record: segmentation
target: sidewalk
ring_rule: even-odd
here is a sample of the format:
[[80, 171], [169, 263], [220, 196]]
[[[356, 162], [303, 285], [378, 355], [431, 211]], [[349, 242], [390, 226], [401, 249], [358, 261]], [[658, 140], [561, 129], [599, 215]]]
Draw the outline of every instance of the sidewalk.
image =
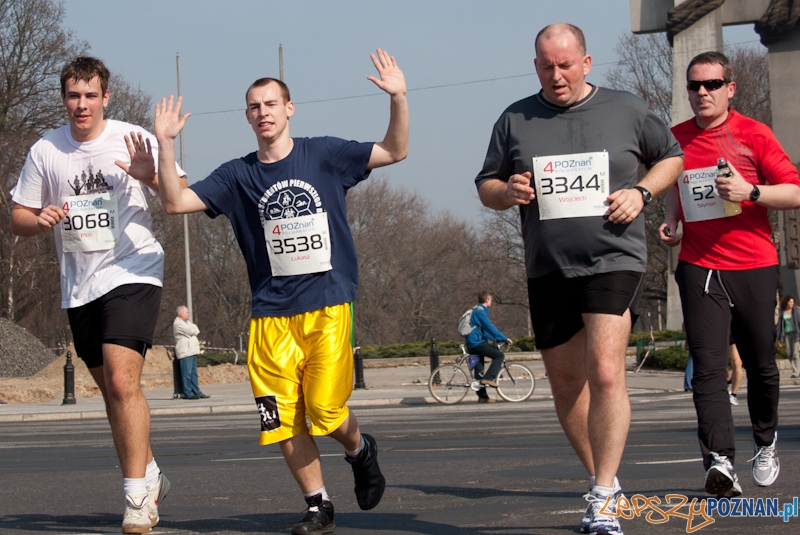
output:
[[[437, 403], [428, 393], [427, 382], [430, 370], [426, 359], [418, 359], [411, 365], [392, 365], [385, 367], [372, 367], [381, 364], [395, 364], [397, 359], [390, 363], [380, 363], [369, 360], [364, 372], [366, 389], [354, 389], [347, 406], [420, 405]], [[257, 412], [249, 383], [235, 383], [201, 385], [202, 391], [212, 397], [199, 400], [173, 399], [173, 388], [144, 389], [153, 416], [162, 415]], [[101, 397], [79, 398], [75, 405], [61, 405], [62, 393], [54, 400], [49, 402], [0, 405], [0, 422], [106, 418], [105, 408]], [[683, 374], [679, 372], [656, 372], [644, 371], [638, 374], [629, 372], [627, 376], [629, 394], [674, 392], [683, 393]], [[551, 399], [550, 383], [544, 377], [544, 366], [538, 354], [517, 354], [509, 354], [509, 361], [521, 361], [532, 370], [536, 378], [536, 385], [531, 400]], [[635, 360], [630, 356], [627, 363], [629, 371], [635, 366]], [[795, 380], [783, 379], [780, 384], [797, 384]], [[462, 403], [468, 403], [473, 399], [469, 394]], [[441, 357], [440, 362], [450, 361], [445, 357]]]
[[[363, 372], [367, 389], [355, 389], [348, 403], [350, 407], [408, 404], [419, 405], [437, 402], [428, 393], [427, 382], [430, 371], [426, 358], [409, 360], [403, 365], [398, 365], [398, 358], [389, 362], [368, 361]], [[199, 400], [173, 399], [173, 388], [144, 389], [153, 416], [164, 415], [257, 412], [249, 382], [201, 385], [202, 391], [212, 397]], [[21, 421], [37, 421], [100, 418], [107, 417], [102, 397], [78, 398], [75, 405], [61, 405], [63, 394], [59, 394], [54, 401], [39, 403], [27, 403], [0, 405], [0, 422]], [[549, 399], [550, 392], [548, 380], [541, 378], [544, 374], [544, 365], [537, 354], [522, 355], [514, 353], [508, 360], [523, 360], [532, 370], [537, 378], [536, 387], [532, 399]], [[629, 380], [629, 385], [633, 391], [644, 388], [652, 388], [663, 392], [666, 382], [661, 373], [657, 379], [653, 374], [641, 373]], [[682, 390], [682, 376], [673, 374], [665, 376], [672, 379], [669, 387]], [[441, 356], [440, 363], [450, 362], [449, 358]]]

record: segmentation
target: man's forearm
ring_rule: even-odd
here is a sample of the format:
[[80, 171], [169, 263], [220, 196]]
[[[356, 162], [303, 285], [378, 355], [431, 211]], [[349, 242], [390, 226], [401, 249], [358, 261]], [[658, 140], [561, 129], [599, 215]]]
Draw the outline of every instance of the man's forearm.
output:
[[168, 214], [178, 213], [177, 209], [181, 196], [181, 182], [176, 169], [174, 139], [159, 140], [159, 148], [158, 153], [159, 161], [158, 184], [158, 191], [163, 207]]
[[485, 181], [480, 186], [478, 191], [480, 200], [484, 206], [497, 210], [505, 210], [515, 205], [507, 200], [507, 190], [508, 186], [506, 182], [499, 179], [494, 178]]
[[38, 216], [27, 210], [21, 208], [13, 207], [10, 222], [10, 230], [13, 235], [25, 237], [30, 237], [38, 235], [44, 231], [38, 224]]
[[800, 188], [794, 184], [776, 184], [774, 185], [759, 185], [760, 196], [756, 204], [763, 206], [769, 209], [780, 210], [790, 210], [800, 208]]
[[390, 154], [395, 161], [399, 161], [404, 159], [408, 156], [409, 140], [409, 113], [407, 99], [405, 94], [401, 95], [393, 95], [390, 100], [390, 121], [383, 142], [384, 149]]
[[646, 188], [655, 197], [659, 196], [674, 184], [683, 170], [683, 157], [675, 156], [666, 159], [659, 162], [652, 167], [637, 185]]

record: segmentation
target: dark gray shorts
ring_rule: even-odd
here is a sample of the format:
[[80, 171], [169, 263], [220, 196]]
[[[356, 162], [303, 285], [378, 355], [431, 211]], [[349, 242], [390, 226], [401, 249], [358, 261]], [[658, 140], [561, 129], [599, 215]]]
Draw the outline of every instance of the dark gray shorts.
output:
[[152, 347], [153, 337], [160, 306], [161, 288], [148, 284], [129, 284], [118, 287], [101, 297], [85, 305], [67, 310], [70, 325], [77, 354], [86, 364], [89, 369], [103, 365], [102, 345], [105, 343], [119, 345], [136, 351], [144, 356], [147, 348]]

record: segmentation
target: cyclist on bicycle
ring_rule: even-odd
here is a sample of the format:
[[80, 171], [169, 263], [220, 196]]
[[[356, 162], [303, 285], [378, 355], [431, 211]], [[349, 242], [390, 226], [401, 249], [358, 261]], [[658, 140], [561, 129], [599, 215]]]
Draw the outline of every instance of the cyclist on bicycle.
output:
[[[497, 400], [488, 397], [485, 386], [498, 387], [496, 380], [504, 360], [504, 353], [488, 343], [490, 339], [496, 343], [507, 342], [510, 346], [513, 342], [492, 324], [488, 317], [493, 298], [489, 292], [483, 291], [478, 294], [478, 304], [473, 310], [471, 317], [470, 326], [474, 327], [466, 339], [466, 345], [469, 353], [480, 357], [474, 369], [476, 379], [480, 379], [482, 387], [477, 392], [479, 403], [493, 403]], [[484, 375], [484, 357], [489, 357], [493, 361]]]

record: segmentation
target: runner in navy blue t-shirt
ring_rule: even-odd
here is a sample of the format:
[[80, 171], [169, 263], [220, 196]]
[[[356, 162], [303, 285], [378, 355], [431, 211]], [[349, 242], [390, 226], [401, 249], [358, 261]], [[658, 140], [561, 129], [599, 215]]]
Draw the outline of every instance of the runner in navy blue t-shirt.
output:
[[[355, 247], [346, 218], [345, 194], [350, 187], [367, 178], [372, 169], [395, 163], [407, 157], [409, 120], [404, 76], [393, 57], [379, 49], [371, 58], [379, 74], [367, 78], [391, 96], [389, 127], [382, 143], [360, 143], [334, 138], [291, 138], [288, 123], [295, 110], [285, 83], [271, 78], [258, 79], [246, 92], [246, 117], [257, 137], [258, 151], [222, 165], [203, 181], [181, 190], [176, 172], [159, 175], [161, 200], [168, 214], [180, 214], [204, 211], [212, 218], [222, 214], [230, 219], [248, 268], [252, 294], [252, 314], [247, 362], [261, 422], [261, 445], [279, 443], [286, 462], [302, 490], [309, 507], [307, 515], [293, 527], [292, 534], [331, 533], [334, 527], [334, 510], [324, 486], [315, 435], [330, 435], [345, 447], [347, 461], [352, 465], [358, 504], [365, 511], [378, 505], [386, 485], [377, 463], [377, 445], [371, 436], [361, 433], [355, 417], [345, 405], [352, 391], [353, 371], [351, 339], [352, 302], [356, 297], [358, 277]], [[189, 114], [180, 117], [181, 99], [170, 98], [157, 105], [155, 129], [159, 144], [159, 163], [168, 162], [174, 167], [174, 141], [184, 126]], [[148, 152], [139, 140], [132, 140], [134, 150]]]

